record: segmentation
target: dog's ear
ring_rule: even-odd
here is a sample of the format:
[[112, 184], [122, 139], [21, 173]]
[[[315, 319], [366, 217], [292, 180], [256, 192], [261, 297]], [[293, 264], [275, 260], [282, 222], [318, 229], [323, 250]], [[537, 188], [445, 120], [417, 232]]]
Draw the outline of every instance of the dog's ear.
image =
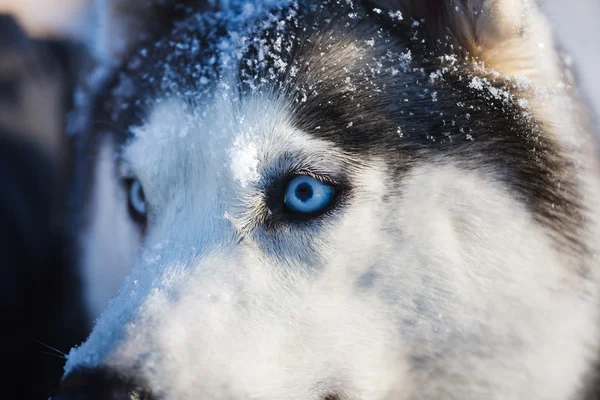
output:
[[173, 20], [185, 13], [186, 8], [196, 5], [204, 0], [95, 0], [94, 15], [95, 27], [92, 37], [92, 44], [93, 52], [101, 61], [110, 62], [118, 62], [139, 43], [161, 33], [172, 24]]
[[[521, 73], [526, 75], [539, 68], [542, 59], [546, 56], [555, 57], [551, 33], [547, 22], [538, 9], [534, 0], [372, 0], [379, 7], [390, 11], [397, 10], [401, 12], [405, 21], [417, 26], [426, 38], [438, 43], [450, 44], [476, 58], [499, 72], [515, 75]], [[556, 65], [553, 61], [548, 65]]]

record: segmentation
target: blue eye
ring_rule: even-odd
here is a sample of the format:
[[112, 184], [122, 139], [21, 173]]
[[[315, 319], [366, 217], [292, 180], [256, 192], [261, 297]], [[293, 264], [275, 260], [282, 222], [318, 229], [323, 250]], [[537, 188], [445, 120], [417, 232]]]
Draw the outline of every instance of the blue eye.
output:
[[302, 214], [313, 214], [318, 213], [326, 209], [332, 202], [334, 195], [334, 190], [332, 186], [309, 176], [298, 176], [291, 180], [286, 189], [284, 202], [288, 209], [295, 213]]
[[135, 219], [145, 218], [147, 210], [146, 202], [144, 193], [143, 188], [139, 180], [133, 179], [129, 182], [128, 196], [129, 204], [129, 209]]

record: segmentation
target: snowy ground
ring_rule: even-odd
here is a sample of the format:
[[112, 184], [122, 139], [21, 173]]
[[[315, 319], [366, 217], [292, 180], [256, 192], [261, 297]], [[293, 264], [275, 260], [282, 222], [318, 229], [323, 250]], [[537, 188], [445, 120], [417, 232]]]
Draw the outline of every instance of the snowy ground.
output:
[[[600, 23], [595, 19], [600, 18], [600, 0], [538, 0], [547, 15], [552, 22], [552, 26], [563, 45], [575, 61], [577, 70], [583, 83], [583, 88], [597, 113], [600, 114]], [[78, 26], [85, 25], [84, 21], [85, 9], [82, 5], [93, 0], [0, 0], [0, 11], [7, 10], [15, 10], [23, 16], [22, 20], [32, 32], [43, 33], [54, 30], [57, 25], [61, 26], [60, 31], [74, 32]]]

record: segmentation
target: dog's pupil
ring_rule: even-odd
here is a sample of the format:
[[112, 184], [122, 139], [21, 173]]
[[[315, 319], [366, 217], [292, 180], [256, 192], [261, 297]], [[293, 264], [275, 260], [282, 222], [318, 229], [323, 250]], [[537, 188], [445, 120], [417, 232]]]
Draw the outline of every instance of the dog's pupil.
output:
[[298, 199], [302, 201], [303, 202], [305, 202], [310, 199], [313, 195], [313, 190], [311, 186], [307, 183], [303, 183], [297, 186], [295, 193]]

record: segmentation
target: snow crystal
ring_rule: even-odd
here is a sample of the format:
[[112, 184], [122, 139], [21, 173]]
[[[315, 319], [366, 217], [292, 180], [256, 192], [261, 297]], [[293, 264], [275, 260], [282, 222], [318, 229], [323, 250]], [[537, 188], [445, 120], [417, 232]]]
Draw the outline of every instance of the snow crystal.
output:
[[482, 79], [482, 78], [475, 76], [475, 78], [474, 76], [469, 84], [469, 87], [478, 90], [482, 90], [484, 87], [484, 83]]
[[250, 139], [238, 135], [233, 144], [233, 148], [230, 155], [231, 157], [231, 165], [230, 167], [234, 177], [243, 187], [247, 187], [250, 184], [257, 181], [260, 177], [258, 170], [259, 159], [258, 158], [258, 150], [256, 144], [248, 140]]
[[430, 74], [429, 79], [430, 83], [434, 84], [437, 81], [441, 79], [443, 75], [441, 70], [436, 70]]
[[519, 98], [518, 100], [518, 104], [521, 108], [526, 109], [528, 109], [529, 108], [529, 104], [527, 99], [523, 98]]
[[403, 20], [403, 16], [401, 12], [399, 11], [389, 11], [388, 14], [391, 19], [394, 20], [400, 21]]
[[[480, 91], [485, 91], [490, 94], [493, 99], [501, 100], [505, 103], [509, 103], [511, 101], [512, 95], [507, 89], [499, 87], [491, 83], [487, 78], [483, 78], [476, 76], [474, 76], [469, 83], [468, 86], [473, 89]], [[488, 71], [488, 73], [492, 73], [494, 71]]]

